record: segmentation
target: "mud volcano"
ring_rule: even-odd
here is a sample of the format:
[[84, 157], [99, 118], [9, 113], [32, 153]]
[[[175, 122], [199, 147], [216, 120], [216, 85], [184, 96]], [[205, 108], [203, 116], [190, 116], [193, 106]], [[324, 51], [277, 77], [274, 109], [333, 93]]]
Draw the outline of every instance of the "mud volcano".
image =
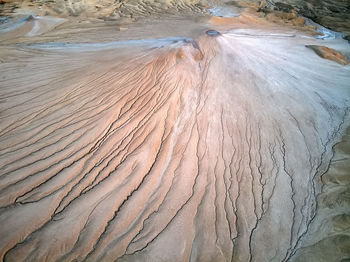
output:
[[17, 6], [15, 2], [3, 4], [2, 14], [6, 16], [0, 24], [0, 261], [303, 261], [346, 261], [350, 258], [349, 215], [349, 110], [350, 86], [349, 43], [330, 30], [326, 37], [321, 37], [320, 26], [311, 25], [294, 10], [278, 10], [263, 3], [212, 1], [128, 1], [90, 3], [23, 1]]

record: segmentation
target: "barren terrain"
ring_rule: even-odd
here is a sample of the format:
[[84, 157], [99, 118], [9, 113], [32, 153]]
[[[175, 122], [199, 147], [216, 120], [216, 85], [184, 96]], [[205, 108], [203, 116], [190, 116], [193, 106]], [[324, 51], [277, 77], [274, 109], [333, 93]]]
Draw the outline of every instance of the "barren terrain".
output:
[[[139, 9], [123, 6], [134, 15], [109, 19], [65, 17], [19, 15], [0, 25], [0, 261], [345, 261], [350, 258], [349, 179], [349, 127], [350, 67], [348, 63], [350, 51], [348, 42], [330, 31], [331, 37], [321, 37], [316, 27], [304, 24], [296, 14], [275, 13], [273, 18], [262, 15], [258, 5], [247, 4], [227, 10], [217, 5], [215, 10], [197, 3], [177, 1], [176, 4], [161, 3]], [[155, 12], [148, 16], [141, 12]]]

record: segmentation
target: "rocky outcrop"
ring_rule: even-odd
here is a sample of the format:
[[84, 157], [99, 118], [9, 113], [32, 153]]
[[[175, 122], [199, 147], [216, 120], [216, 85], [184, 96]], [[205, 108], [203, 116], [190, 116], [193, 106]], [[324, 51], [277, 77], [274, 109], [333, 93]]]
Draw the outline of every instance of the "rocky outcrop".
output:
[[285, 0], [277, 1], [270, 0], [266, 1], [261, 1], [268, 10], [276, 10], [285, 12], [290, 13], [294, 9], [300, 14], [330, 29], [335, 31], [344, 33], [344, 37], [349, 40], [350, 34], [350, 8], [349, 1], [345, 0], [327, 0], [323, 1], [305, 0]]
[[326, 59], [332, 60], [340, 64], [345, 65], [349, 64], [350, 63], [344, 55], [337, 51], [331, 48], [325, 47], [327, 46], [308, 45], [307, 47], [315, 51], [315, 53], [322, 57]]

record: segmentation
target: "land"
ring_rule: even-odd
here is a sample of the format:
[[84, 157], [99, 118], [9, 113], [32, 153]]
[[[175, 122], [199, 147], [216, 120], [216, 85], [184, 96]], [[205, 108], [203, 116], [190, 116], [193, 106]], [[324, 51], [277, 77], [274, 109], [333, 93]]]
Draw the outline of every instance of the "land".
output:
[[335, 32], [319, 25], [310, 23], [291, 3], [277, 7], [268, 2], [176, 1], [67, 1], [4, 1], [0, 30], [0, 261], [340, 261], [346, 261], [350, 258], [349, 175], [349, 149], [350, 47], [346, 38], [346, 30]]

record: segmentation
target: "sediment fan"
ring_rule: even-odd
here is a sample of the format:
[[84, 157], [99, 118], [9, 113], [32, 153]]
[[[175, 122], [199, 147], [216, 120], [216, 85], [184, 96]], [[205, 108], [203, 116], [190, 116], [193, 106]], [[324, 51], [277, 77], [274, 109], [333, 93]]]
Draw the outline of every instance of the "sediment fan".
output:
[[134, 42], [132, 48], [114, 43], [108, 45], [51, 44], [12, 46], [9, 54], [13, 59], [0, 64], [1, 78], [0, 185], [0, 257], [8, 261], [288, 261], [297, 253], [306, 236], [317, 231], [319, 225], [312, 224], [317, 207], [316, 197], [320, 190], [319, 178], [327, 168], [331, 155], [331, 147], [337, 139], [347, 115], [350, 77], [349, 68], [320, 58], [304, 45], [320, 41], [296, 35], [257, 30], [232, 30], [217, 34], [212, 31], [196, 39], [168, 39]]

